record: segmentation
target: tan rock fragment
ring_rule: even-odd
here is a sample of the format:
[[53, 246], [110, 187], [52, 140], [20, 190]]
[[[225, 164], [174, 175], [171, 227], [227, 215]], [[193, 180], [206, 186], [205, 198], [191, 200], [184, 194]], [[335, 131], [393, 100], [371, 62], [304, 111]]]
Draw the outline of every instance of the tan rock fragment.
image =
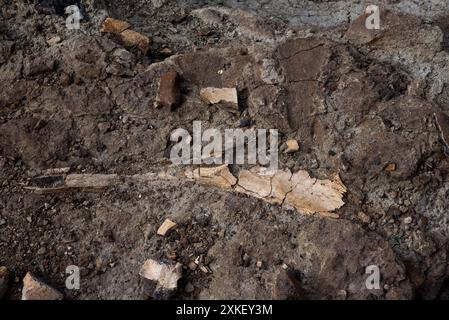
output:
[[387, 165], [385, 169], [385, 170], [389, 172], [393, 172], [396, 171], [396, 165], [395, 163], [391, 163]]
[[283, 152], [288, 153], [292, 153], [296, 152], [300, 149], [298, 141], [294, 139], [291, 139], [286, 142], [287, 147], [285, 151]]
[[35, 277], [29, 272], [28, 272], [23, 280], [22, 300], [61, 300], [63, 297], [62, 293], [53, 288], [39, 280]]
[[159, 228], [157, 232], [158, 235], [162, 236], [166, 236], [172, 231], [176, 228], [177, 224], [171, 220], [167, 218]]
[[131, 26], [128, 22], [108, 17], [104, 21], [101, 27], [100, 31], [104, 33], [110, 33], [119, 34], [131, 27]]
[[145, 261], [144, 265], [140, 269], [139, 275], [149, 280], [158, 282], [158, 287], [168, 290], [175, 290], [177, 287], [177, 281], [181, 278], [182, 274], [182, 266], [180, 263], [172, 264], [167, 264], [151, 259]]
[[203, 184], [218, 187], [224, 189], [231, 189], [237, 182], [237, 180], [232, 174], [229, 170], [228, 165], [220, 165], [222, 166], [206, 167], [202, 167], [194, 170], [192, 178], [198, 181]]
[[214, 104], [222, 102], [227, 102], [233, 104], [238, 109], [238, 96], [236, 88], [216, 88], [208, 87], [200, 90], [200, 97], [205, 101], [210, 104]]
[[124, 46], [128, 48], [136, 47], [140, 49], [141, 52], [145, 55], [147, 54], [149, 49], [150, 43], [151, 43], [150, 38], [135, 31], [131, 30], [126, 30], [122, 32], [121, 31], [120, 36]]

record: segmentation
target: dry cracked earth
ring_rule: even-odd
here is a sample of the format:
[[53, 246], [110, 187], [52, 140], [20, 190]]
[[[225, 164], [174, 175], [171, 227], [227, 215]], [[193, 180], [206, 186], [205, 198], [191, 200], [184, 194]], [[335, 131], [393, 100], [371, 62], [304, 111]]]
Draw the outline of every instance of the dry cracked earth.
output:
[[[100, 299], [449, 299], [449, 238], [449, 51], [449, 2], [442, 0], [325, 1], [281, 0], [218, 1], [122, 0], [0, 0], [0, 267], [0, 294], [6, 299], [37, 298]], [[279, 129], [279, 169], [288, 174], [286, 180], [254, 176], [251, 168], [236, 165], [205, 172], [202, 168], [171, 165], [169, 158], [171, 148], [170, 133], [178, 127], [191, 131], [193, 121], [201, 120], [204, 128]], [[208, 106], [199, 94], [206, 87], [238, 89], [238, 109], [222, 102]], [[324, 209], [313, 204], [324, 201], [318, 194], [303, 196], [312, 189], [303, 187], [292, 201], [295, 187], [307, 185], [309, 179], [329, 187], [320, 189], [326, 199], [330, 190], [336, 191], [334, 207]], [[79, 31], [66, 28], [64, 7], [77, 4], [84, 16]], [[381, 28], [375, 31], [364, 28], [366, 5], [377, 4], [381, 9]], [[66, 267], [72, 265], [80, 268], [80, 288], [72, 291], [66, 287]], [[176, 107], [166, 103], [157, 108], [165, 75], [176, 74], [167, 85], [166, 95], [176, 92]], [[379, 288], [366, 288], [367, 266], [377, 265], [381, 275]], [[276, 180], [283, 189], [294, 174], [302, 177], [271, 202]], [[123, 21], [113, 25], [121, 30], [104, 30], [104, 20], [109, 17]], [[168, 218], [177, 225], [163, 236], [159, 229]], [[300, 147], [296, 152], [284, 152], [287, 141], [296, 140]], [[158, 273], [141, 267], [165, 269]]]

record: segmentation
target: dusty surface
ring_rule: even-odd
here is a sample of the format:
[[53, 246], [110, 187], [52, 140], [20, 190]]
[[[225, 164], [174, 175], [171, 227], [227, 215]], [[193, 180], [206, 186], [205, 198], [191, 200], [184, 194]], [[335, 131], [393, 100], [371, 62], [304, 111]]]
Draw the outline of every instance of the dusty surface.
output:
[[[449, 113], [449, 55], [447, 51], [449, 3], [445, 1], [382, 1], [382, 30], [368, 34], [357, 19], [364, 11], [365, 1], [176, 1], [158, 0], [112, 1], [80, 0], [86, 17], [79, 30], [67, 30], [60, 4], [78, 1], [0, 1], [0, 266], [6, 266], [12, 275], [6, 298], [20, 300], [24, 275], [30, 271], [64, 294], [65, 299], [149, 299], [153, 292], [138, 272], [146, 260], [181, 262], [183, 269], [174, 298], [197, 299], [279, 298], [330, 299], [449, 299], [448, 239], [449, 162], [445, 137], [435, 119]], [[235, 128], [249, 122], [254, 128], [279, 129], [281, 143], [294, 138], [300, 145], [299, 152], [279, 154], [281, 170], [306, 171], [315, 179], [331, 179], [337, 172], [347, 189], [337, 220], [283, 207], [253, 197], [188, 180], [144, 178], [147, 173], [174, 169], [167, 160], [171, 150], [170, 133], [177, 128], [191, 129], [193, 120], [201, 120], [204, 128]], [[27, 186], [37, 186], [46, 169], [70, 167], [70, 174], [115, 174], [135, 177], [94, 192], [87, 190], [65, 193], [34, 194]], [[151, 39], [149, 51], [130, 47], [116, 34], [99, 32], [106, 16], [129, 22], [133, 30]], [[182, 97], [177, 108], [154, 108], [161, 75], [176, 70]], [[198, 96], [201, 88], [238, 88], [240, 110], [231, 112], [225, 105], [208, 105]], [[81, 290], [65, 289], [66, 268], [69, 264], [81, 267]], [[380, 290], [367, 290], [365, 267], [376, 264], [382, 273]], [[158, 229], [167, 218], [177, 223], [176, 229], [164, 238], [156, 234]], [[235, 176], [245, 168], [236, 166], [230, 169]], [[191, 265], [197, 258], [201, 267]]]

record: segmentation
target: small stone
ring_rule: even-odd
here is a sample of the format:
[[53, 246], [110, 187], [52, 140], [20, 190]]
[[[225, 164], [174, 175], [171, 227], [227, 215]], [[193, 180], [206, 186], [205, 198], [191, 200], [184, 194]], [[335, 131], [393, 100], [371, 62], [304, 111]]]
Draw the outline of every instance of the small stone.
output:
[[413, 220], [413, 218], [411, 217], [407, 217], [404, 219], [404, 223], [407, 224], [411, 224]]
[[2, 226], [6, 224], [6, 220], [4, 219], [0, 219], [0, 226]]
[[32, 223], [32, 218], [33, 217], [30, 216], [26, 217], [27, 222]]
[[371, 217], [364, 213], [365, 212], [360, 212], [358, 213], [358, 217], [363, 223], [368, 224], [372, 223], [371, 222]]
[[163, 74], [159, 82], [159, 88], [155, 104], [156, 107], [161, 107], [168, 108], [172, 111], [180, 102], [181, 95], [180, 90], [178, 82], [178, 73], [174, 71], [170, 71]]
[[165, 236], [169, 235], [169, 233], [175, 229], [177, 225], [176, 223], [169, 219], [166, 219], [162, 225], [159, 228], [157, 232], [157, 234], [161, 236]]
[[231, 103], [238, 110], [238, 96], [236, 88], [216, 88], [208, 87], [200, 90], [200, 97], [205, 101], [210, 104], [216, 104], [222, 102], [226, 102]]
[[60, 292], [34, 277], [29, 271], [23, 280], [22, 300], [60, 300], [64, 297]]
[[136, 47], [140, 49], [140, 50], [145, 56], [148, 52], [151, 41], [148, 37], [141, 34], [132, 30], [126, 30], [122, 32], [121, 31], [120, 35], [124, 46], [128, 48]]
[[100, 30], [101, 32], [106, 33], [110, 33], [119, 34], [132, 26], [128, 23], [128, 22], [120, 20], [114, 19], [109, 17], [104, 20], [104, 21]]
[[257, 261], [256, 266], [259, 270], [260, 269], [263, 267], [263, 262], [261, 261]]
[[385, 169], [385, 170], [389, 172], [393, 172], [396, 171], [396, 165], [395, 163], [391, 163], [387, 165]]
[[57, 44], [57, 43], [61, 42], [61, 37], [57, 36], [52, 36], [54, 37], [51, 37], [46, 41], [48, 45], [52, 46], [53, 45]]
[[299, 149], [299, 144], [297, 140], [291, 139], [286, 142], [287, 147], [284, 153], [293, 153], [298, 151]]
[[8, 285], [10, 277], [10, 274], [7, 268], [3, 266], [1, 267], [0, 268], [0, 300], [3, 298], [6, 293], [8, 289]]

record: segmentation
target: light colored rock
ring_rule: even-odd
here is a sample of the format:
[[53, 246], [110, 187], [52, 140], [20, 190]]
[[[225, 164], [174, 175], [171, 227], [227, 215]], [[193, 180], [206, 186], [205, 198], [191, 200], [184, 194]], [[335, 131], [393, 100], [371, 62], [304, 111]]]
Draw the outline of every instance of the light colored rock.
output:
[[22, 300], [59, 300], [63, 299], [62, 293], [39, 280], [35, 277], [29, 272], [28, 272], [23, 280]]
[[393, 172], [396, 171], [396, 165], [395, 163], [391, 163], [387, 165], [385, 169], [385, 170], [389, 172]]
[[104, 21], [101, 27], [100, 31], [104, 33], [110, 33], [119, 34], [126, 30], [130, 28], [131, 26], [128, 22], [108, 17]]
[[407, 217], [404, 219], [404, 223], [407, 224], [411, 224], [413, 222], [413, 218], [411, 217]]
[[139, 275], [146, 279], [157, 282], [159, 287], [168, 290], [173, 290], [177, 289], [177, 284], [182, 275], [182, 266], [179, 262], [174, 265], [164, 263], [151, 259], [146, 260], [144, 264], [140, 270]]
[[120, 33], [121, 39], [123, 42], [124, 46], [129, 48], [134, 47], [135, 47], [139, 48], [141, 52], [145, 55], [148, 53], [150, 44], [151, 42], [150, 38], [135, 31], [131, 30], [126, 30]]
[[200, 90], [200, 97], [205, 101], [210, 104], [215, 104], [221, 102], [227, 102], [233, 104], [238, 109], [238, 96], [236, 88], [216, 88], [208, 87]]
[[286, 142], [287, 147], [285, 151], [283, 152], [288, 153], [292, 153], [296, 152], [300, 149], [298, 141], [294, 139], [291, 139]]
[[167, 218], [159, 228], [157, 232], [158, 235], [162, 236], [166, 236], [172, 231], [176, 228], [177, 224], [171, 220]]

